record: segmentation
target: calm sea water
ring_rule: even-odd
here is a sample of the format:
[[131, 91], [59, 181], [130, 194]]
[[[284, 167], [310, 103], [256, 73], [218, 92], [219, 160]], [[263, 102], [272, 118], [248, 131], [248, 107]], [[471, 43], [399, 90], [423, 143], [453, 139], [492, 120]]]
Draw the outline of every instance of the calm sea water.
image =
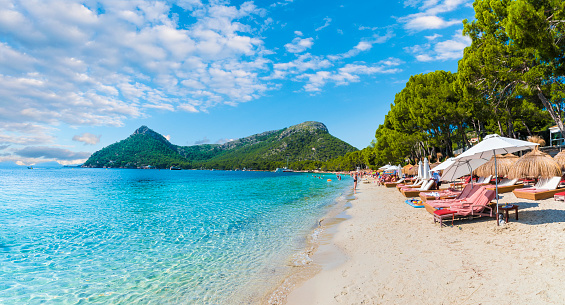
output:
[[318, 180], [310, 174], [279, 174], [264, 172], [185, 171], [75, 169], [0, 170], [0, 304], [72, 304], [93, 303], [116, 304], [144, 303], [205, 304], [238, 304], [257, 301], [258, 297], [288, 273], [306, 246], [306, 238], [315, 227], [318, 219], [323, 216], [339, 197], [349, 193], [350, 180], [337, 181], [332, 174]]

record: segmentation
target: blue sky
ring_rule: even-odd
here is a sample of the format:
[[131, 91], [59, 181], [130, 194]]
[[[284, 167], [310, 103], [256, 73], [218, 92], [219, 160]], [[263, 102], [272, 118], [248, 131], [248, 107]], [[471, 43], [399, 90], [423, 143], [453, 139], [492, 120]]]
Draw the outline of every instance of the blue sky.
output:
[[78, 1], [0, 0], [0, 146], [0, 160], [29, 164], [52, 161], [68, 164], [84, 162], [91, 153], [128, 136], [141, 125], [146, 125], [169, 138], [172, 143], [179, 145], [219, 143], [265, 131], [279, 129], [306, 121], [320, 121], [327, 125], [331, 134], [361, 149], [369, 144], [398, 92], [402, 89], [411, 75], [438, 70], [456, 71], [457, 63], [470, 40], [461, 34], [463, 19], [473, 19], [472, 1], [458, 0], [354, 1], [317, 1], [295, 0], [260, 1], [213, 1], [191, 0], [169, 1]]

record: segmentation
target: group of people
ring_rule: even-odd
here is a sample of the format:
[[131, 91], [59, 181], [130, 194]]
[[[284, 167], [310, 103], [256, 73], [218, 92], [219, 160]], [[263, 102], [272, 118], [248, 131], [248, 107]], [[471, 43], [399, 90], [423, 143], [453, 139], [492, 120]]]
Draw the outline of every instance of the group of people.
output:
[[[387, 182], [395, 182], [400, 179], [396, 173], [389, 173], [385, 174], [384, 172], [376, 172], [358, 171], [354, 171], [350, 173], [350, 174], [353, 179], [354, 184], [353, 189], [356, 195], [356, 191], [358, 180], [366, 176], [368, 176], [374, 179], [376, 184], [380, 186]], [[441, 184], [441, 178], [440, 174], [436, 171], [432, 171], [431, 179], [435, 180], [435, 183], [438, 188]]]

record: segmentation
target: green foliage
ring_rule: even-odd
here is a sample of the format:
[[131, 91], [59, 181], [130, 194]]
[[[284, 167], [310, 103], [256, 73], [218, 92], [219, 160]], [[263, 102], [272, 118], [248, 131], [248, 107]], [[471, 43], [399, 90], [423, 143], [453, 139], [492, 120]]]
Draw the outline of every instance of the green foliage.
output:
[[212, 145], [208, 144], [184, 147], [171, 144], [162, 136], [144, 126], [139, 129], [132, 135], [126, 139], [111, 145], [93, 154], [87, 161], [84, 166], [93, 167], [116, 167], [133, 168], [151, 166], [157, 168], [167, 168], [174, 165], [183, 168], [234, 169], [243, 169], [270, 170], [290, 164], [292, 169], [317, 169], [323, 166], [326, 161], [344, 155], [349, 152], [357, 151], [354, 147], [330, 135], [323, 124], [315, 122], [307, 122], [281, 130], [266, 132], [226, 143], [222, 145]]
[[474, 0], [475, 20], [470, 22], [465, 19], [463, 34], [471, 38], [472, 45], [465, 49], [463, 58], [459, 62], [457, 74], [441, 71], [412, 76], [402, 91], [397, 94], [385, 121], [376, 132], [376, 142], [373, 147], [373, 158], [367, 159], [372, 167], [390, 163], [402, 163], [408, 159], [415, 161], [424, 157], [435, 159], [439, 152], [445, 157], [453, 156], [453, 149], [468, 147], [470, 137], [482, 137], [490, 133], [517, 138], [521, 138], [546, 131], [548, 126], [556, 123], [565, 135], [562, 119], [565, 108], [565, 30], [565, 2], [561, 0]]
[[[548, 1], [518, 0], [490, 1], [476, 0], [474, 4], [476, 21], [464, 22], [464, 33], [472, 39], [472, 45], [465, 50], [464, 57], [459, 63], [458, 77], [465, 99], [474, 110], [482, 111], [475, 117], [482, 136], [485, 132], [484, 124], [501, 134], [518, 138], [530, 133], [541, 124], [537, 118], [525, 114], [531, 114], [532, 106], [546, 111], [546, 113], [538, 112], [546, 122], [551, 118], [557, 126], [562, 126], [561, 114], [563, 107], [563, 99], [558, 96], [563, 90], [563, 51], [565, 51], [563, 38], [565, 27], [563, 22], [564, 12], [563, 1]], [[524, 114], [522, 107], [528, 108]]]
[[83, 166], [94, 167], [111, 167], [136, 168], [150, 165], [159, 168], [163, 168], [171, 166], [179, 166], [187, 168], [190, 167], [190, 162], [186, 159], [179, 155], [177, 151], [173, 149], [166, 143], [146, 134], [135, 134], [122, 141], [113, 144], [101, 150], [94, 153], [86, 162]]

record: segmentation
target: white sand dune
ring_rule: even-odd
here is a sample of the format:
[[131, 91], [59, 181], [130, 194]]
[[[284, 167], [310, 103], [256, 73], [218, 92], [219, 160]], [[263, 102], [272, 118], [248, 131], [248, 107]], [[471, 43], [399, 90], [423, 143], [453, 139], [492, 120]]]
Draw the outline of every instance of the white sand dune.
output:
[[338, 266], [328, 267], [292, 291], [287, 300], [287, 304], [514, 304], [564, 304], [565, 297], [565, 203], [551, 199], [536, 201], [518, 199], [511, 193], [506, 193], [501, 201], [520, 205], [519, 220], [515, 220], [513, 212], [510, 212], [510, 223], [497, 228], [494, 218], [455, 221], [455, 227], [440, 228], [425, 209], [416, 209], [404, 203], [405, 197], [395, 189], [379, 187], [374, 184], [360, 184], [356, 197], [347, 213], [352, 217], [340, 224], [333, 240], [335, 245], [346, 255], [347, 260]]

